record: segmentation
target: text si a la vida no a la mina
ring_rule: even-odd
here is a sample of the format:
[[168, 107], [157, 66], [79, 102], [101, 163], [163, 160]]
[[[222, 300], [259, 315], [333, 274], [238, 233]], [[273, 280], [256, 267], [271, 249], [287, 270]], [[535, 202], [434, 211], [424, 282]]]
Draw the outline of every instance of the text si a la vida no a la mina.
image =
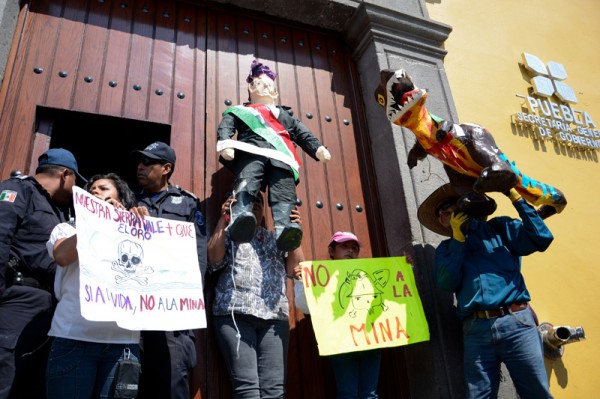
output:
[[163, 314], [174, 325], [185, 325], [191, 314], [202, 315], [201, 320], [193, 323], [203, 327], [205, 306], [202, 289], [202, 280], [198, 263], [194, 224], [188, 222], [151, 217], [139, 218], [127, 211], [116, 208], [80, 189], [74, 188], [74, 203], [77, 216], [78, 251], [81, 262], [80, 271], [82, 315], [90, 320], [105, 321], [115, 320], [119, 325], [127, 323], [127, 328], [163, 327], [154, 320], [142, 315]]
[[113, 291], [107, 287], [95, 286], [85, 284], [84, 289], [85, 295], [83, 299], [87, 302], [111, 306], [115, 309], [129, 311], [134, 314], [139, 310], [140, 312], [149, 311], [167, 312], [176, 311], [184, 311], [205, 310], [205, 304], [203, 298], [181, 297], [176, 298], [172, 297], [157, 296], [153, 294], [138, 294], [139, 301], [135, 301], [133, 301], [129, 294]]

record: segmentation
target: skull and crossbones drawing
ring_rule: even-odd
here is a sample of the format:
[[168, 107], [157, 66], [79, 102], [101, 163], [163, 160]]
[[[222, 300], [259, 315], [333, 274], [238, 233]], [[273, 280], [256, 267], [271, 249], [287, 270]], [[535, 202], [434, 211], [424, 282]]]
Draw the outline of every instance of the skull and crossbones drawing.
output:
[[137, 281], [140, 285], [148, 285], [148, 277], [142, 277], [139, 275], [152, 273], [153, 271], [152, 267], [143, 264], [143, 259], [144, 255], [142, 246], [130, 240], [124, 240], [119, 243], [118, 250], [118, 259], [112, 262], [112, 270], [116, 271], [115, 280], [117, 284], [119, 284], [131, 280]]

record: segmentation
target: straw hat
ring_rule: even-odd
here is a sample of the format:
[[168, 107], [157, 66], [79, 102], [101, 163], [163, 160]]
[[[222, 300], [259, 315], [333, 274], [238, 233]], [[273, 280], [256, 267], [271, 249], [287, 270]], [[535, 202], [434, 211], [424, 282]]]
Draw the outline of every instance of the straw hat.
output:
[[450, 184], [445, 184], [434, 191], [418, 208], [417, 216], [420, 223], [430, 230], [438, 234], [446, 236], [452, 236], [452, 230], [450, 227], [446, 228], [441, 225], [436, 214], [436, 210], [440, 205], [449, 200], [458, 200], [460, 197], [452, 187]]
[[468, 192], [462, 196], [458, 194], [452, 186], [448, 183], [440, 187], [431, 194], [419, 207], [417, 215], [420, 223], [429, 229], [441, 235], [452, 237], [452, 231], [450, 227], [445, 228], [439, 223], [436, 211], [444, 202], [453, 201], [457, 203], [457, 211], [466, 213], [470, 217], [479, 220], [486, 220], [488, 216], [495, 212], [497, 205], [494, 199], [482, 193]]

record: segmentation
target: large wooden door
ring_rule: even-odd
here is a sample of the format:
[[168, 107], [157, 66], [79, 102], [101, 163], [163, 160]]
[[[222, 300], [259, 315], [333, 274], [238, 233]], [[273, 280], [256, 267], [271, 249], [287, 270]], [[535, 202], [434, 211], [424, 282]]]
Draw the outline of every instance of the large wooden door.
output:
[[[288, 105], [332, 153], [333, 161], [323, 165], [302, 154], [301, 180], [298, 190], [305, 233], [302, 246], [308, 259], [326, 259], [328, 238], [337, 230], [352, 230], [363, 240], [362, 257], [386, 256], [376, 198], [357, 78], [349, 50], [337, 35], [257, 15], [213, 6], [170, 1], [108, 0], [31, 0], [22, 7], [0, 95], [0, 176], [5, 179], [14, 168], [31, 172], [39, 153], [49, 147], [62, 146], [74, 152], [85, 176], [100, 172], [127, 170], [127, 154], [159, 138], [170, 142], [177, 152], [177, 167], [171, 182], [193, 191], [203, 201], [210, 229], [216, 223], [219, 207], [231, 185], [232, 175], [219, 164], [216, 149], [216, 128], [226, 107], [247, 101], [245, 78], [254, 57], [276, 70], [281, 105]], [[287, 398], [332, 398], [336, 390], [327, 358], [319, 358], [309, 319], [292, 306]], [[230, 398], [228, 376], [209, 329], [197, 331], [199, 360], [193, 376], [193, 396], [200, 398]], [[383, 398], [409, 397], [401, 349], [385, 351], [379, 387]], [[206, 299], [210, 306], [212, 281], [208, 277]]]

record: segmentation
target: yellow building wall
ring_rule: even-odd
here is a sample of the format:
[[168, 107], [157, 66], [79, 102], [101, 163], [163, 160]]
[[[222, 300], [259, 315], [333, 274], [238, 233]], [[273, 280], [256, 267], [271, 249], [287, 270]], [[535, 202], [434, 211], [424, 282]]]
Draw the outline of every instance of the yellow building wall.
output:
[[[563, 64], [569, 76], [564, 82], [574, 89], [579, 102], [572, 108], [588, 113], [600, 131], [600, 52], [598, 44], [600, 37], [600, 1], [586, 0], [515, 0], [493, 1], [471, 0], [425, 0], [431, 20], [449, 24], [453, 28], [445, 45], [447, 52], [445, 67], [460, 122], [471, 122], [483, 125], [491, 131], [503, 152], [528, 176], [559, 188], [566, 196], [568, 203], [564, 211], [546, 220], [556, 238], [546, 253], [532, 255], [523, 259], [523, 273], [532, 298], [532, 305], [541, 322], [584, 328], [587, 339], [566, 345], [563, 357], [558, 360], [545, 360], [554, 398], [599, 398], [600, 378], [597, 370], [600, 357], [600, 263], [598, 259], [600, 244], [597, 235], [600, 230], [600, 150], [589, 151], [585, 154], [520, 135], [511, 123], [511, 116], [520, 111], [525, 100], [516, 95], [527, 95], [531, 86], [520, 66], [523, 52], [534, 54], [546, 63], [553, 61]], [[500, 205], [496, 214], [517, 215], [503, 196], [494, 195]]]

